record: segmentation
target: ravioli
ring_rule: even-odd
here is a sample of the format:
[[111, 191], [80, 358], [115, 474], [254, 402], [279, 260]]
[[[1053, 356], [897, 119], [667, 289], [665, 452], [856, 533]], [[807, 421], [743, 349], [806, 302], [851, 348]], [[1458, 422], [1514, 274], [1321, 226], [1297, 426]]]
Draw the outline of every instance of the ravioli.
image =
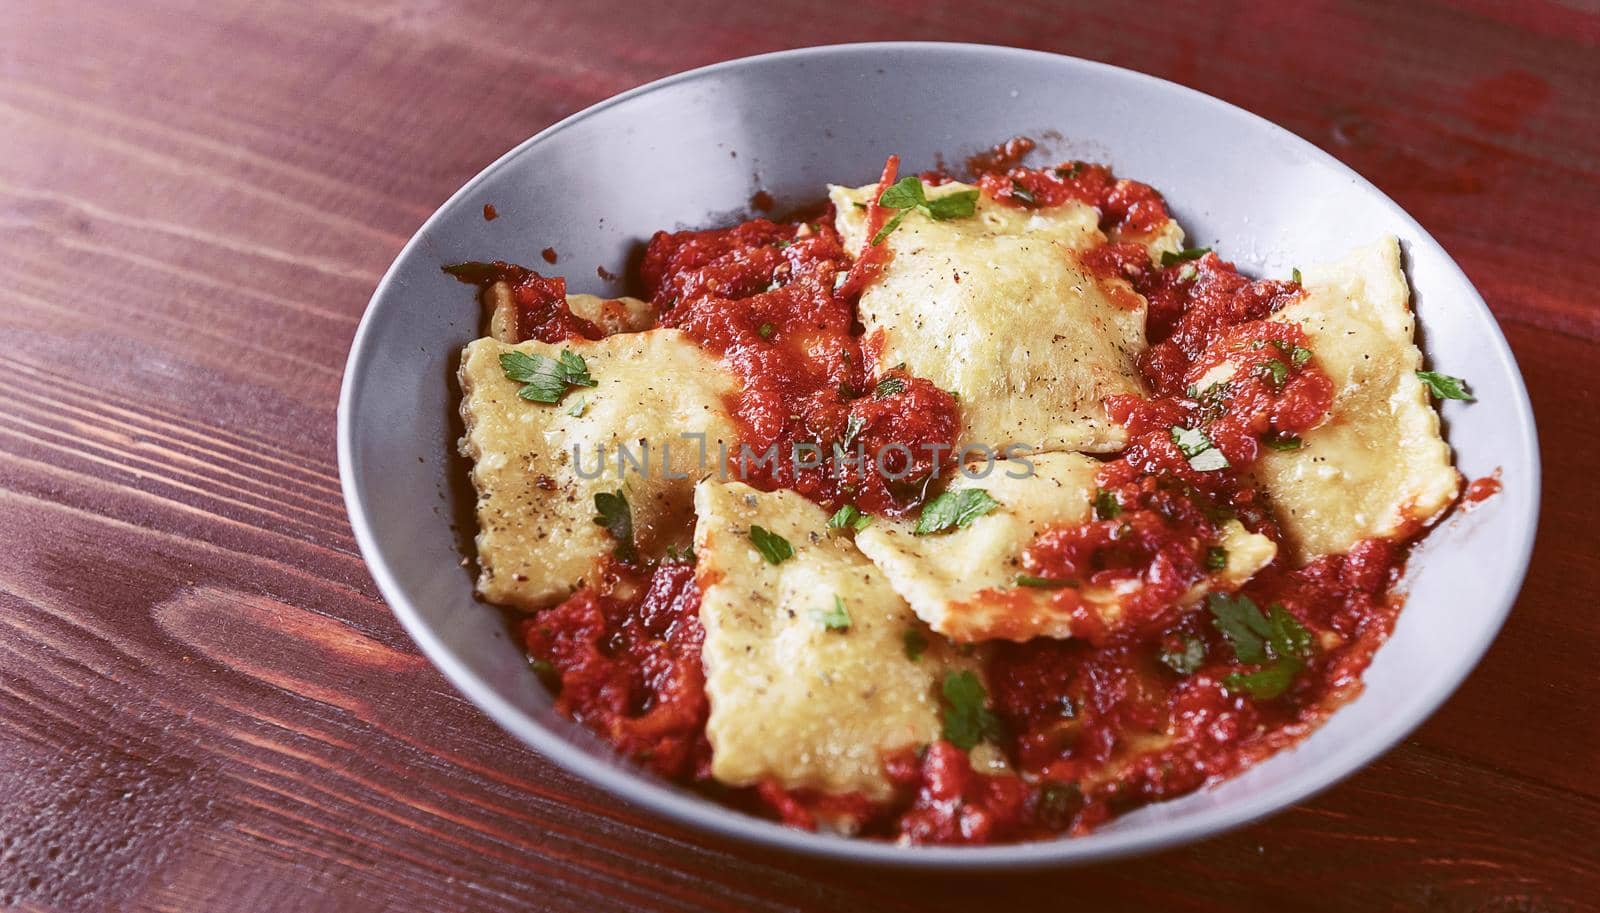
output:
[[[569, 310], [576, 316], [593, 323], [606, 335], [647, 330], [655, 325], [656, 313], [652, 303], [631, 297], [605, 298], [589, 294], [568, 294], [566, 300]], [[510, 285], [503, 281], [488, 286], [482, 293], [483, 304], [489, 315], [489, 335], [504, 342], [515, 342], [515, 306]]]
[[[479, 593], [487, 600], [532, 611], [565, 598], [616, 544], [595, 521], [594, 494], [623, 489], [631, 507], [635, 540], [642, 553], [653, 554], [670, 545], [687, 545], [695, 479], [718, 468], [686, 434], [705, 434], [705, 453], [714, 455], [734, 440], [734, 429], [723, 402], [734, 390], [734, 380], [710, 356], [675, 329], [553, 344], [532, 341], [511, 345], [486, 337], [466, 346], [458, 375], [464, 395], [461, 410], [466, 429], [460, 451], [474, 462], [470, 477], [477, 491]], [[565, 348], [582, 356], [598, 386], [572, 388], [558, 404], [535, 403], [518, 398], [519, 383], [505, 378], [499, 356], [512, 351], [557, 358]]]
[[[975, 217], [936, 221], [913, 211], [884, 241], [893, 255], [885, 271], [860, 297], [859, 316], [873, 344], [880, 345], [877, 363], [883, 367], [905, 364], [909, 371], [957, 394], [962, 405], [963, 443], [1001, 450], [1015, 443], [1042, 450], [1115, 451], [1126, 442], [1126, 431], [1108, 419], [1102, 402], [1108, 394], [1145, 394], [1135, 361], [1145, 345], [1146, 302], [1120, 278], [1098, 281], [1080, 260], [1081, 253], [1104, 242], [1096, 210], [1080, 202], [1031, 211], [1006, 206], [980, 194]], [[846, 249], [859, 250], [866, 240], [864, 211], [853, 204], [870, 199], [875, 186], [830, 189]], [[958, 183], [924, 187], [929, 199], [974, 188]]]
[[[948, 646], [930, 635], [928, 650], [915, 660], [906, 651], [906, 633], [926, 630], [881, 574], [844, 535], [828, 535], [828, 513], [793, 491], [762, 492], [742, 483], [705, 480], [695, 490], [697, 576], [702, 592], [703, 654], [710, 711], [706, 732], [713, 749], [712, 775], [721, 782], [744, 787], [769, 778], [786, 788], [841, 793], [858, 791], [880, 801], [893, 792], [881, 766], [884, 753], [928, 743], [940, 736], [938, 683], [951, 658]], [[793, 556], [773, 566], [751, 542], [753, 525], [774, 533], [791, 543]], [[824, 617], [837, 611], [836, 597], [848, 620], [848, 628], [829, 629]]]
[[[1037, 637], [1068, 638], [1080, 633], [1082, 624], [1073, 615], [1086, 610], [1094, 627], [1114, 631], [1121, 620], [1120, 593], [1110, 588], [1090, 586], [1056, 590], [1017, 585], [1017, 577], [1026, 573], [1021, 560], [1023, 551], [1048, 527], [1083, 523], [1091, 520], [1098, 462], [1080, 453], [1049, 453], [1032, 455], [1033, 475], [1026, 477], [1021, 461], [999, 461], [986, 477], [977, 479], [957, 474], [948, 489], [984, 488], [1000, 505], [955, 532], [915, 536], [913, 524], [878, 521], [856, 535], [859, 548], [883, 571], [895, 589], [932, 629], [958, 642], [1000, 639], [1022, 642]], [[1227, 551], [1227, 564], [1189, 592], [1187, 601], [1199, 600], [1207, 591], [1236, 589], [1274, 558], [1277, 547], [1266, 537], [1248, 532], [1236, 521], [1228, 521], [1218, 544]]]
[[1390, 238], [1355, 251], [1337, 263], [1303, 270], [1305, 297], [1275, 314], [1272, 319], [1299, 324], [1306, 333], [1315, 362], [1333, 381], [1334, 397], [1327, 422], [1304, 434], [1298, 451], [1265, 451], [1253, 469], [1254, 480], [1268, 495], [1294, 555], [1302, 564], [1322, 555], [1344, 552], [1364, 538], [1404, 538], [1437, 518], [1456, 498], [1461, 483], [1426, 387], [1414, 374], [1422, 367], [1422, 355], [1413, 340], [1414, 326], [1397, 240]]

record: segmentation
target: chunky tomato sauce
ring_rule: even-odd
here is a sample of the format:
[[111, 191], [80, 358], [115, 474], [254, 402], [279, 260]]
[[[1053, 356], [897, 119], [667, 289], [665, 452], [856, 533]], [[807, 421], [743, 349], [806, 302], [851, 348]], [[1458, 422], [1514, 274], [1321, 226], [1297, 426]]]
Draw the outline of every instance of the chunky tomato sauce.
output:
[[[558, 691], [558, 707], [664, 777], [701, 786], [724, 801], [805, 828], [826, 828], [917, 843], [984, 843], [1080, 833], [1127, 809], [1190, 792], [1295, 742], [1360, 689], [1360, 674], [1393, 625], [1398, 602], [1389, 593], [1405, 559], [1405, 546], [1376, 540], [1296, 569], [1280, 559], [1254, 575], [1241, 592], [1259, 607], [1286, 614], [1306, 634], [1295, 656], [1243, 663], [1204, 601], [1185, 597], [1227, 560], [1220, 540], [1229, 521], [1284, 544], [1247, 471], [1266, 448], [1291, 449], [1329, 410], [1333, 389], [1299, 327], [1267, 319], [1303, 293], [1296, 282], [1250, 280], [1213, 253], [1189, 252], [1160, 264], [1133, 238], [1159, 232], [1169, 217], [1158, 192], [1087, 163], [1032, 170], [1018, 163], [1031, 147], [1015, 141], [972, 163], [980, 187], [1004, 204], [1034, 209], [1078, 200], [1096, 208], [1109, 241], [1085, 257], [1099, 279], [1137, 291], [1148, 303], [1148, 348], [1138, 365], [1152, 397], [1112, 396], [1107, 410], [1130, 434], [1129, 445], [1100, 469], [1094, 519], [1041, 532], [1023, 554], [1027, 574], [1064, 584], [1053, 598], [1069, 605], [1086, 583], [1127, 593], [1114, 631], [1084, 611], [1071, 639], [986, 644], [983, 676], [1008, 773], [981, 772], [965, 751], [946, 740], [884, 758], [886, 775], [899, 791], [890, 803], [786, 789], [773, 782], [735, 791], [710, 782], [698, 588], [684, 559], [609, 561], [599, 583], [518, 624], [531, 658]], [[639, 278], [663, 325], [680, 329], [722, 360], [741, 381], [730, 407], [749, 449], [812, 450], [825, 459], [800, 470], [788, 458], [757, 465], [745, 480], [763, 489], [791, 488], [832, 509], [849, 503], [871, 513], [905, 516], [923, 503], [950, 461], [928, 459], [926, 444], [953, 445], [961, 425], [953, 396], [898, 367], [880, 365], [856, 318], [857, 298], [887, 264], [888, 249], [845, 250], [828, 208], [805, 220], [754, 219], [730, 228], [658, 233], [648, 243]], [[459, 278], [480, 284], [511, 283], [520, 339], [599, 338], [599, 330], [566, 310], [564, 282], [507, 264], [492, 264]], [[884, 455], [903, 475], [901, 482], [838, 455], [852, 451], [868, 459]], [[885, 224], [875, 201], [867, 213], [870, 232]], [[879, 190], [898, 176], [891, 158]]]

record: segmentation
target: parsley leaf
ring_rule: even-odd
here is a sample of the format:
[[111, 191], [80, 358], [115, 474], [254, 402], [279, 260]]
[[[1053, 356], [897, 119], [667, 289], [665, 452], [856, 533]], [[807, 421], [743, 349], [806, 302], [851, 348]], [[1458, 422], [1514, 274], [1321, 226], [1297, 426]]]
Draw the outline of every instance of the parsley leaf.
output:
[[914, 176], [907, 176], [901, 178], [883, 192], [880, 196], [878, 202], [883, 207], [902, 210], [911, 209], [926, 203], [925, 192], [920, 179]]
[[1102, 520], [1112, 519], [1122, 514], [1122, 508], [1116, 497], [1114, 492], [1104, 489], [1097, 489], [1094, 504], [1094, 511], [1096, 518]]
[[1214, 447], [1213, 443], [1203, 431], [1179, 426], [1172, 426], [1169, 430], [1173, 442], [1185, 457], [1192, 457]]
[[878, 202], [881, 207], [901, 210], [872, 237], [871, 244], [876, 246], [900, 225], [907, 214], [913, 210], [918, 211], [935, 221], [941, 221], [972, 216], [975, 212], [979, 191], [971, 190], [947, 194], [931, 200], [927, 198], [920, 179], [914, 176], [907, 176], [899, 180], [880, 195]]
[[575, 402], [563, 411], [568, 415], [575, 417], [581, 417], [586, 409], [587, 403], [587, 397], [579, 396]]
[[1064, 830], [1071, 824], [1074, 811], [1082, 802], [1081, 788], [1077, 783], [1048, 780], [1041, 784], [1036, 794], [1035, 809], [1035, 816], [1040, 823], [1051, 830], [1058, 831]]
[[913, 628], [906, 630], [903, 636], [904, 650], [909, 661], [916, 662], [925, 651], [929, 644], [927, 637], [918, 629]]
[[857, 531], [865, 529], [872, 521], [872, 516], [863, 513], [852, 504], [845, 504], [829, 519], [828, 528], [837, 530], [850, 529]]
[[1197, 428], [1193, 429], [1173, 425], [1170, 429], [1171, 440], [1187, 460], [1192, 468], [1198, 471], [1215, 471], [1227, 468], [1231, 465], [1224, 455], [1203, 431]]
[[851, 618], [841, 598], [835, 593], [833, 609], [815, 612], [815, 617], [828, 631], [843, 631], [849, 629], [851, 622]]
[[1254, 698], [1268, 700], [1278, 697], [1287, 690], [1304, 664], [1299, 659], [1287, 658], [1267, 665], [1254, 672], [1230, 674], [1223, 679], [1223, 686], [1231, 691], [1246, 691]]
[[1257, 367], [1257, 371], [1265, 378], [1269, 380], [1274, 388], [1281, 388], [1287, 381], [1289, 370], [1288, 366], [1281, 360], [1274, 358]]
[[1252, 599], [1243, 595], [1235, 596], [1219, 593], [1212, 593], [1207, 598], [1207, 606], [1214, 617], [1214, 623], [1233, 646], [1237, 659], [1244, 663], [1264, 663], [1270, 658], [1266, 650], [1266, 640], [1272, 633], [1272, 628], [1268, 620], [1260, 611]]
[[842, 446], [847, 448], [851, 446], [864, 428], [866, 423], [865, 419], [858, 415], [850, 415], [847, 420], [843, 435], [840, 442]]
[[906, 381], [902, 378], [895, 376], [889, 376], [881, 380], [876, 386], [873, 393], [874, 399], [881, 400], [898, 394], [905, 391], [907, 387]]
[[570, 350], [563, 349], [558, 360], [540, 354], [515, 351], [502, 353], [499, 358], [503, 373], [507, 379], [524, 384], [518, 391], [519, 397], [531, 401], [552, 404], [558, 402], [571, 386], [595, 387], [597, 383], [590, 374], [583, 358]]
[[1168, 267], [1178, 263], [1196, 260], [1202, 257], [1211, 251], [1211, 247], [1187, 248], [1177, 252], [1163, 251], [1161, 258], [1161, 267]]
[[594, 495], [594, 502], [597, 514], [594, 520], [595, 524], [604, 527], [617, 543], [615, 553], [618, 558], [632, 558], [634, 553], [633, 528], [631, 509], [624, 492], [620, 488], [613, 492], [599, 492]]
[[1207, 601], [1217, 626], [1230, 641], [1240, 662], [1263, 665], [1255, 672], [1231, 674], [1224, 679], [1223, 685], [1231, 690], [1245, 691], [1257, 699], [1277, 698], [1290, 686], [1312, 651], [1312, 634], [1281, 605], [1273, 604], [1265, 616], [1248, 596], [1229, 597], [1222, 594], [1212, 594]]
[[934, 221], [941, 221], [969, 217], [975, 214], [976, 204], [979, 194], [978, 190], [970, 190], [943, 195], [929, 201], [920, 209]]
[[1299, 450], [1304, 442], [1299, 436], [1290, 434], [1279, 434], [1262, 439], [1264, 443], [1273, 450], [1285, 452]]
[[1041, 577], [1026, 575], [1017, 575], [1016, 580], [1017, 585], [1044, 589], [1075, 588], [1079, 586], [1078, 582], [1070, 579]]
[[1302, 275], [1300, 268], [1296, 267], [1292, 269], [1292, 277], [1291, 281], [1296, 285], [1303, 286]]
[[1211, 570], [1221, 570], [1226, 567], [1228, 559], [1228, 553], [1225, 548], [1218, 546], [1214, 546], [1207, 549], [1205, 561], [1205, 566]]
[[795, 554], [791, 543], [785, 538], [758, 525], [752, 525], [749, 532], [749, 538], [758, 551], [769, 564], [778, 565]]
[[1023, 203], [1029, 207], [1034, 207], [1038, 205], [1037, 197], [1015, 179], [1012, 178], [1010, 192], [1011, 197]]
[[876, 232], [871, 240], [872, 246], [877, 246], [902, 223], [906, 215], [906, 211], [901, 211], [894, 216], [887, 222]]
[[991, 511], [999, 504], [985, 489], [969, 488], [956, 491], [942, 493], [924, 506], [914, 532], [915, 536], [942, 532], [954, 528], [965, 528], [975, 519]]
[[758, 328], [758, 335], [763, 339], [770, 339], [775, 332], [775, 325], [769, 322], [763, 322]]
[[1471, 402], [1476, 399], [1466, 388], [1464, 379], [1433, 371], [1416, 371], [1416, 375], [1430, 390], [1434, 396], [1441, 399], [1459, 400]]
[[1158, 657], [1162, 663], [1180, 675], [1192, 674], [1200, 668], [1206, 657], [1206, 644], [1200, 638], [1184, 635], [1181, 649], [1164, 649]]
[[1000, 719], [986, 705], [986, 690], [972, 670], [946, 673], [941, 689], [944, 707], [942, 713], [943, 737], [959, 748], [969, 750], [984, 739], [999, 739], [1003, 733]]
[[1309, 361], [1313, 353], [1309, 349], [1299, 346], [1294, 346], [1290, 351], [1291, 363], [1296, 367], [1301, 367]]

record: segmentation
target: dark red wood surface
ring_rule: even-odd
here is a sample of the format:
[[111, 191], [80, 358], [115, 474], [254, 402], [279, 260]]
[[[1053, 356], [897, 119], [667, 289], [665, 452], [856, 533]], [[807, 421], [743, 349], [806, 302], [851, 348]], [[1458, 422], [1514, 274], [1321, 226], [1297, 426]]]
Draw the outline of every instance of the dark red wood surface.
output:
[[[1144, 909], [1177, 910], [1579, 910], [1600, 899], [1600, 730], [1594, 713], [1600, 636], [1599, 303], [1594, 280], [1600, 196], [1600, 13], [1580, 0], [1491, 3], [1170, 4], [1132, 9], [1023, 0], [961, 2], [656, 3], [385, 0], [53, 3], [15, 0], [0, 10], [0, 906], [29, 910], [719, 910]], [[411, 232], [455, 188], [510, 146], [560, 117], [652, 78], [717, 60], [785, 47], [887, 38], [969, 40], [1054, 50], [1141, 69], [1206, 91], [1277, 121], [1349, 163], [1408, 208], [1465, 267], [1501, 320], [1528, 379], [1545, 447], [1544, 521], [1529, 581], [1504, 633], [1462, 691], [1403, 746], [1324, 795], [1241, 831], [1144, 859], [1066, 872], [970, 878], [895, 875], [785, 858], [708, 839], [616, 802], [522, 748], [455, 693], [415, 650], [374, 590], [343, 516], [334, 457], [334, 406], [347, 345], [374, 284]]]

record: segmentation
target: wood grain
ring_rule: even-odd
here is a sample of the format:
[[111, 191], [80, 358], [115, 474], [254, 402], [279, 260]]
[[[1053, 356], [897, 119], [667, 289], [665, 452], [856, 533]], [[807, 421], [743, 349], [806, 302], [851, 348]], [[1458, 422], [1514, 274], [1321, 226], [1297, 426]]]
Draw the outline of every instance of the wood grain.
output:
[[[0, 30], [0, 907], [28, 910], [883, 910], [999, 908], [1543, 911], [1594, 909], [1600, 882], [1594, 655], [1600, 647], [1596, 399], [1600, 332], [1590, 227], [1600, 199], [1600, 13], [1583, 2], [1167, 4], [1158, 15], [1100, 4], [1069, 8], [1042, 0], [761, 4], [387, 0], [74, 3], [18, 0]], [[974, 879], [897, 875], [772, 856], [687, 832], [599, 793], [523, 749], [458, 696], [418, 654], [374, 592], [343, 515], [334, 460], [334, 409], [344, 353], [371, 288], [411, 232], [448, 194], [503, 150], [565, 114], [660, 75], [731, 57], [790, 46], [886, 38], [968, 40], [1063, 51], [1173, 78], [1276, 120], [1351, 164], [1414, 213], [1468, 271], [1500, 318], [1527, 376], [1545, 445], [1544, 524], [1528, 584], [1504, 633], [1457, 697], [1399, 749], [1325, 794], [1255, 826], [1147, 859], [1067, 872]]]

